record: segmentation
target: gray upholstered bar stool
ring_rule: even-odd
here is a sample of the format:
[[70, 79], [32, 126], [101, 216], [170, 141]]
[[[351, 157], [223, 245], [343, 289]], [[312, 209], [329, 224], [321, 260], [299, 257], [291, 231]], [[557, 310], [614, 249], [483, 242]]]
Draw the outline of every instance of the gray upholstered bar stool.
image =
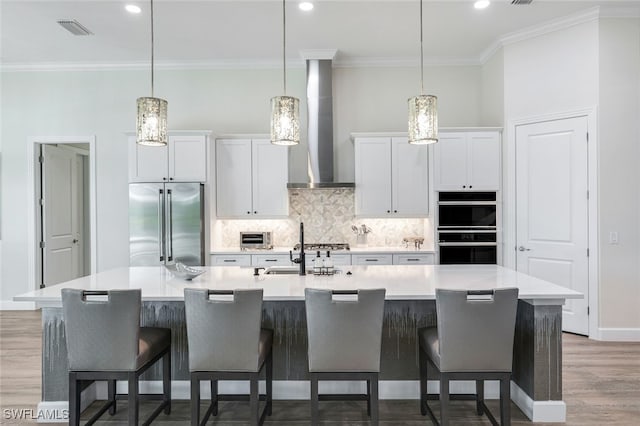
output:
[[[380, 359], [385, 289], [335, 291], [306, 288], [305, 293], [305, 301], [308, 336], [308, 352], [311, 387], [311, 418], [313, 426], [319, 424], [319, 400], [367, 400], [367, 412], [371, 420], [371, 424], [378, 425], [378, 376], [380, 369]], [[367, 380], [367, 394], [318, 394], [318, 380]], [[349, 300], [343, 300], [344, 295], [352, 295]]]
[[[169, 415], [171, 406], [171, 330], [163, 328], [140, 327], [141, 299], [141, 290], [86, 291], [75, 289], [62, 289], [62, 298], [69, 369], [69, 425], [79, 425], [80, 417], [80, 401], [81, 391], [95, 381], [108, 381], [108, 401], [86, 424], [92, 424], [108, 409], [112, 416], [116, 411], [116, 399], [122, 395], [116, 395], [116, 380], [128, 380], [128, 425], [138, 425], [138, 399], [155, 399], [162, 398], [162, 402], [151, 415], [145, 424], [150, 423], [162, 411]], [[163, 394], [145, 395], [139, 394], [139, 376], [162, 357]], [[92, 298], [100, 295], [101, 299]]]
[[[449, 400], [462, 399], [471, 399], [476, 401], [476, 408], [478, 416], [486, 413], [493, 426], [498, 424], [484, 402], [484, 380], [500, 380], [500, 417], [502, 425], [510, 425], [510, 381], [512, 369], [513, 346], [518, 295], [518, 288], [473, 291], [436, 289], [437, 327], [429, 327], [418, 330], [420, 351], [420, 381], [421, 411], [422, 415], [428, 414], [434, 423], [438, 424], [434, 414], [427, 403], [427, 399], [440, 399], [441, 425], [449, 424]], [[449, 380], [476, 380], [476, 394], [456, 395], [449, 395]], [[440, 380], [440, 395], [427, 394], [427, 373], [429, 367], [433, 367]]]
[[[218, 401], [235, 401], [242, 400], [250, 402], [250, 423], [254, 425], [263, 424], [266, 415], [271, 415], [272, 405], [272, 348], [273, 330], [261, 329], [262, 315], [262, 289], [246, 290], [220, 291], [201, 289], [184, 289], [191, 384], [191, 425], [205, 424], [211, 415], [218, 415]], [[218, 395], [218, 380], [250, 380], [250, 395]], [[200, 424], [200, 384], [201, 380], [211, 380], [211, 403]], [[260, 373], [266, 369], [266, 395], [259, 395], [258, 387]], [[259, 412], [259, 400], [267, 401], [263, 411]]]

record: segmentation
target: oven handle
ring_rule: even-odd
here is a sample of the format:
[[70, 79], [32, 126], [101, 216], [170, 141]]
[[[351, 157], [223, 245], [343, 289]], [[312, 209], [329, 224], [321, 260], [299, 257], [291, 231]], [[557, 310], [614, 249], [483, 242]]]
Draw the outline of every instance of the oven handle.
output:
[[488, 247], [497, 246], [497, 242], [471, 242], [467, 243], [457, 242], [438, 242], [439, 247], [440, 246], [459, 246], [463, 247], [476, 246], [484, 246]]
[[490, 205], [497, 206], [497, 201], [438, 201], [439, 206], [440, 205], [451, 205], [455, 206], [482, 205]]
[[458, 234], [463, 233], [496, 233], [496, 229], [495, 227], [491, 227], [491, 229], [484, 228], [480, 229], [449, 229], [445, 227], [439, 227], [438, 230], [439, 232], [454, 233]]

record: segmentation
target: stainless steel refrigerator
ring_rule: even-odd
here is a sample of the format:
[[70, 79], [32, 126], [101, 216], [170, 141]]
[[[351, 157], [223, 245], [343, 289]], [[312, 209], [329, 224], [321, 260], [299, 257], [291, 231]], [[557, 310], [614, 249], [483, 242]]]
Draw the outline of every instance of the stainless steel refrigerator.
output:
[[129, 185], [129, 222], [130, 244], [130, 266], [146, 266], [171, 264], [178, 262], [193, 266], [201, 266], [205, 264], [204, 243], [205, 230], [204, 211], [204, 185], [200, 183], [135, 183]]

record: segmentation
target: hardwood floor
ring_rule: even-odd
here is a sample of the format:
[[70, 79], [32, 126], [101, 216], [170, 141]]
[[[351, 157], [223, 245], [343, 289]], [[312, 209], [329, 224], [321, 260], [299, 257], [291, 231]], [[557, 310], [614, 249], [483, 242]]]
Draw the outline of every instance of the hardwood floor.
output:
[[[640, 343], [618, 343], [593, 341], [583, 337], [564, 333], [563, 339], [563, 364], [564, 398], [568, 408], [566, 425], [599, 425], [603, 424], [628, 425], [640, 425]], [[10, 410], [28, 409], [35, 410], [40, 398], [41, 346], [41, 322], [40, 311], [0, 311], [0, 424], [33, 424], [34, 420], [12, 420]], [[420, 416], [417, 401], [380, 401], [380, 416], [382, 425], [407, 425], [430, 424], [427, 418]], [[339, 425], [352, 425], [367, 424], [363, 403], [321, 403], [321, 415], [324, 424]], [[301, 401], [274, 401], [273, 417], [268, 419], [267, 424], [300, 425], [309, 425], [309, 412], [308, 403]], [[246, 404], [236, 403], [227, 403], [220, 406], [220, 414], [214, 423], [210, 419], [209, 424], [222, 425], [240, 425], [246, 423]], [[489, 423], [486, 417], [476, 417], [472, 402], [455, 402], [453, 406], [453, 425], [484, 425]], [[174, 402], [171, 416], [160, 415], [155, 423], [165, 425], [189, 425], [189, 402], [179, 400]], [[121, 402], [116, 416], [104, 415], [98, 424], [120, 425], [126, 423], [126, 402]], [[534, 425], [512, 404], [513, 424]], [[152, 403], [143, 403], [141, 409], [141, 420], [154, 408]], [[95, 408], [95, 404], [85, 411], [83, 418], [87, 419]], [[497, 401], [489, 401], [489, 407], [497, 413]]]

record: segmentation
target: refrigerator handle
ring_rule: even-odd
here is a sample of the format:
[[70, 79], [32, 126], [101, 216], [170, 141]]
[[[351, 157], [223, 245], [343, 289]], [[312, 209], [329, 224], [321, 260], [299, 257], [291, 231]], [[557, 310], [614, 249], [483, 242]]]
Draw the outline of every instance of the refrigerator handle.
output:
[[164, 236], [165, 232], [165, 205], [163, 193], [163, 189], [159, 189], [158, 212], [160, 239], [159, 237], [160, 245], [160, 261], [164, 261], [165, 245], [165, 240]]
[[168, 220], [169, 234], [168, 242], [169, 244], [168, 261], [173, 261], [173, 213], [172, 209], [173, 205], [172, 200], [172, 190], [168, 188], [167, 192], [168, 200], [168, 206], [169, 216]]

